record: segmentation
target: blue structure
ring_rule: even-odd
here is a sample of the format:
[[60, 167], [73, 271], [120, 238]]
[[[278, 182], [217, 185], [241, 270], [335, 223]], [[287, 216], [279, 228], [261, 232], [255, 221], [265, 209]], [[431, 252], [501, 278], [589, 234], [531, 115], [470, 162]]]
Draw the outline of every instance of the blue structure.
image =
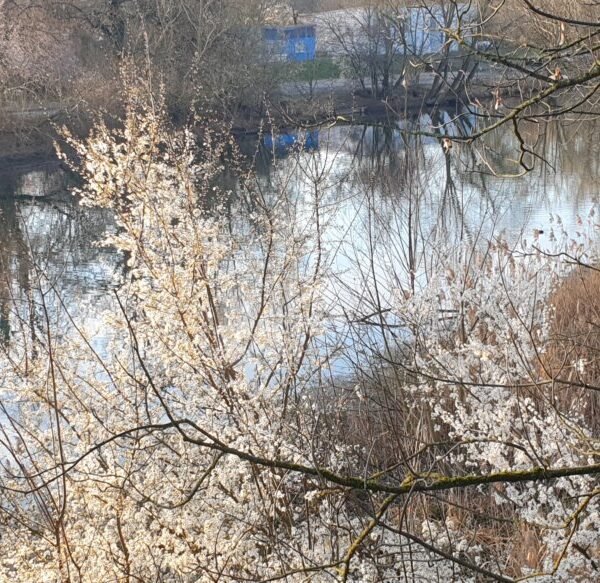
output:
[[299, 133], [292, 130], [282, 133], [274, 135], [269, 133], [263, 136], [263, 143], [266, 148], [277, 156], [284, 156], [293, 151], [313, 151], [318, 149], [319, 145], [319, 129], [314, 129]]
[[275, 27], [268, 27], [263, 29], [263, 37], [268, 52], [274, 59], [295, 62], [302, 62], [314, 60], [316, 51], [316, 29], [314, 25], [293, 25], [295, 26]]

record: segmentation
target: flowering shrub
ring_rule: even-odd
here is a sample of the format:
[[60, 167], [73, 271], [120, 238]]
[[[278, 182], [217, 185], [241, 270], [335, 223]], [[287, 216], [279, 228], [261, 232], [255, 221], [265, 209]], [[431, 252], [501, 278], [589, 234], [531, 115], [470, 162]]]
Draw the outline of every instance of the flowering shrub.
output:
[[[335, 359], [349, 349], [346, 339], [355, 324], [339, 322], [340, 307], [328, 290], [335, 273], [334, 250], [324, 234], [328, 223], [318, 180], [304, 201], [294, 200], [284, 188], [267, 197], [251, 175], [239, 182], [250, 216], [240, 224], [230, 216], [218, 180], [231, 141], [206, 127], [198, 152], [194, 133], [169, 130], [162, 103], [147, 102], [142, 92], [131, 91], [123, 127], [114, 131], [100, 122], [85, 143], [70, 137], [85, 180], [81, 202], [113, 210], [118, 227], [105, 241], [122, 252], [125, 267], [115, 287], [112, 309], [102, 316], [111, 340], [99, 350], [90, 332], [73, 322], [59, 335], [49, 305], [55, 298], [42, 282], [36, 338], [6, 345], [2, 357], [0, 519], [2, 526], [0, 570], [4, 578], [22, 581], [435, 581], [511, 580], [512, 576], [538, 573], [538, 580], [588, 581], [598, 567], [597, 445], [578, 413], [559, 408], [552, 392], [570, 390], [557, 379], [540, 379], [538, 363], [548, 332], [549, 311], [545, 300], [558, 278], [554, 262], [529, 248], [520, 256], [502, 244], [482, 251], [437, 249], [426, 282], [413, 293], [392, 294], [388, 310], [395, 324], [382, 332], [390, 339], [398, 325], [408, 350], [387, 352], [386, 372], [404, 370], [392, 387], [350, 383], [336, 374]], [[406, 422], [402, 433], [381, 432], [397, 458], [379, 458], [362, 436], [347, 430], [353, 415], [371, 428], [383, 409], [392, 417], [413, 408], [429, 412], [430, 432]], [[511, 537], [526, 534], [538, 541], [527, 564], [511, 565]], [[58, 304], [61, 319], [70, 319], [66, 309]]]

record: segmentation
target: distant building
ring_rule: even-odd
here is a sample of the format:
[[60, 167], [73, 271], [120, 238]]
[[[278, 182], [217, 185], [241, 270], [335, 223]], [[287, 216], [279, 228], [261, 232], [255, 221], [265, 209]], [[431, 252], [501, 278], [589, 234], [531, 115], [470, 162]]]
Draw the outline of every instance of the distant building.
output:
[[313, 25], [294, 25], [290, 26], [272, 26], [263, 28], [263, 37], [269, 57], [274, 60], [297, 62], [303, 62], [315, 59], [316, 49], [316, 27]]
[[[451, 52], [458, 51], [458, 43], [449, 40], [443, 29], [456, 27], [458, 21], [455, 14], [451, 22], [447, 22], [441, 7], [437, 5], [428, 6], [417, 5], [408, 6], [399, 12], [392, 23], [385, 18], [377, 18], [378, 11], [373, 8], [354, 8], [318, 13], [306, 17], [315, 24], [320, 50], [334, 56], [346, 56], [348, 47], [354, 52], [384, 52], [392, 50], [396, 54], [403, 54], [419, 56], [437, 54], [448, 41]], [[459, 9], [465, 14], [464, 4], [458, 3]]]

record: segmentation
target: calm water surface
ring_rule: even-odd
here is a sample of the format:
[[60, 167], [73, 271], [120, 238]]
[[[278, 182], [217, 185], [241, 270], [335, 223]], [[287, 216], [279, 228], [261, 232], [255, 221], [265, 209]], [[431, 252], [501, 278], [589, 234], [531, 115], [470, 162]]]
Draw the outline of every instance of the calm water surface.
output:
[[[272, 139], [260, 149], [257, 165], [258, 180], [267, 191], [288, 183], [296, 199], [296, 220], [309, 224], [312, 219], [315, 182], [320, 186], [320, 203], [328, 220], [327, 239], [335, 253], [333, 264], [348, 283], [362, 276], [369, 253], [374, 250], [380, 273], [399, 272], [398, 265], [408, 266], [409, 249], [435, 236], [447, 241], [489, 239], [502, 236], [511, 241], [535, 236], [548, 240], [564, 231], [573, 234], [583, 231], [592, 234], [600, 222], [596, 209], [600, 199], [600, 128], [596, 123], [547, 123], [543, 128], [533, 124], [523, 132], [528, 142], [542, 145], [546, 162], [536, 160], [535, 169], [520, 177], [514, 138], [509, 131], [499, 131], [474, 146], [455, 145], [447, 156], [437, 140], [409, 135], [400, 128], [346, 126], [311, 132], [303, 148], [285, 150], [294, 139], [287, 138], [281, 143]], [[40, 168], [15, 169], [10, 175], [0, 175], [0, 332], [5, 339], [10, 337], [10, 306], [27, 306], [32, 300], [32, 288], [55, 289], [71, 315], [84, 319], [91, 327], [99, 310], [109, 305], [111, 285], [123, 268], [121, 255], [98, 244], [106, 231], [114, 228], [109, 212], [80, 207], [68, 194], [60, 170], [52, 165]], [[35, 197], [58, 192], [63, 194], [60, 201]], [[426, 126], [435, 123], [427, 117], [420, 121]], [[344, 292], [334, 286], [331, 290], [333, 296]], [[233, 202], [231, 213], [238, 212]]]

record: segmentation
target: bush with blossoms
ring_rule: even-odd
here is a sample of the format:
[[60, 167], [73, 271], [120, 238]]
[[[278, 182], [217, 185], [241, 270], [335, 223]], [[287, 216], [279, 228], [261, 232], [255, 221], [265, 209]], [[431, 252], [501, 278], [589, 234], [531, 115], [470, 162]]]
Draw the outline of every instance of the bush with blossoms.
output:
[[[78, 194], [82, 204], [111, 209], [117, 223], [104, 242], [120, 251], [123, 265], [100, 325], [107, 340], [99, 344], [94, 327], [73, 317], [40, 271], [33, 320], [16, 305], [12, 317], [22, 328], [2, 350], [0, 400], [0, 573], [4, 579], [27, 582], [382, 581], [512, 581], [526, 576], [539, 581], [591, 581], [598, 569], [600, 519], [598, 503], [599, 444], [580, 401], [569, 400], [569, 391], [598, 391], [580, 379], [549, 373], [543, 354], [551, 336], [551, 296], [567, 269], [562, 261], [532, 246], [510, 248], [504, 243], [452, 246], [431, 242], [429, 268], [412, 294], [392, 291], [383, 301], [387, 319], [379, 319], [380, 334], [363, 336], [380, 360], [355, 355], [347, 339], [360, 332], [359, 299], [333, 295], [331, 281], [339, 281], [335, 239], [327, 236], [335, 216], [320, 177], [297, 199], [283, 183], [268, 194], [253, 173], [239, 165], [235, 193], [222, 188], [222, 172], [236, 145], [228, 134], [200, 121], [201, 132], [170, 129], [163, 105], [130, 88], [124, 122], [117, 130], [99, 121], [86, 141], [66, 134], [84, 182]], [[373, 294], [373, 279], [367, 276], [356, 287]]]

